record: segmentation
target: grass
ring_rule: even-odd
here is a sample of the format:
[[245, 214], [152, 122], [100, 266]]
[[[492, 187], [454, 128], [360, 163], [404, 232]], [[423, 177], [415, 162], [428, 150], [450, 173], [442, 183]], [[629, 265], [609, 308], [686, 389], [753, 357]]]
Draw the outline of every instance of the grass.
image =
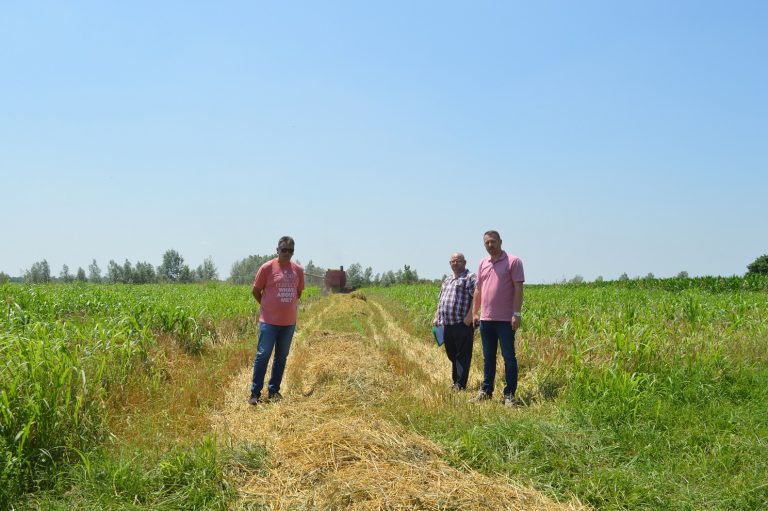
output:
[[[560, 501], [575, 497], [599, 509], [752, 510], [768, 508], [768, 343], [768, 299], [762, 279], [715, 278], [527, 287], [523, 327], [518, 336], [519, 392], [528, 405], [510, 411], [493, 402], [474, 407], [439, 390], [416, 396], [407, 393], [410, 381], [430, 378], [417, 358], [402, 357], [402, 340], [383, 336], [376, 342], [399, 382], [393, 397], [377, 406], [408, 428], [441, 444], [454, 467], [504, 474], [527, 483]], [[245, 286], [25, 286], [4, 284], [0, 294], [0, 509], [226, 509], [232, 506], [238, 480], [269, 467], [270, 457], [264, 445], [227, 446], [226, 441], [208, 436], [207, 416], [219, 406], [223, 387], [253, 356], [256, 305]], [[385, 305], [400, 327], [431, 344], [429, 328], [439, 288], [432, 284], [364, 291], [363, 296]], [[387, 331], [361, 298], [342, 311], [317, 308], [323, 330], [367, 336]], [[287, 371], [301, 372], [302, 352], [307, 360], [314, 355], [296, 350]], [[480, 374], [482, 358], [478, 348], [474, 356], [471, 382]]]
[[[598, 286], [530, 286], [526, 293], [525, 320], [517, 341], [521, 374], [520, 391], [531, 405], [510, 412], [492, 403], [477, 409], [465, 405], [403, 399], [390, 404], [401, 421], [444, 446], [457, 466], [466, 466], [489, 473], [504, 473], [526, 482], [560, 500], [573, 495], [599, 509], [672, 509], [752, 510], [768, 508], [768, 415], [768, 356], [766, 315], [768, 297], [762, 292], [698, 289], [670, 292], [663, 287]], [[411, 330], [428, 339], [427, 311], [434, 310], [438, 287], [417, 286], [397, 289], [398, 300], [383, 300], [401, 316], [410, 317]], [[483, 358], [476, 351], [475, 363]]]
[[[207, 434], [207, 414], [218, 405], [222, 386], [252, 357], [258, 308], [247, 288], [224, 285], [182, 286], [5, 285], [0, 290], [0, 509], [19, 508], [18, 501], [31, 494], [30, 506], [35, 507], [35, 496], [61, 494], [75, 496], [84, 492], [98, 501], [102, 499], [89, 490], [99, 469], [122, 478], [114, 466], [129, 465], [131, 471], [156, 474], [160, 467], [172, 467], [189, 462], [188, 470], [196, 473], [195, 464], [214, 447], [193, 448], [190, 461], [177, 457], [168, 462], [169, 448], [182, 454]], [[192, 502], [213, 500], [191, 494], [178, 509], [217, 508], [209, 502], [200, 507]], [[122, 457], [125, 451], [136, 450], [135, 459]], [[83, 478], [70, 477], [80, 471], [86, 474]]]
[[191, 445], [176, 447], [161, 454], [145, 449], [94, 452], [87, 464], [71, 467], [68, 471], [61, 473], [51, 489], [30, 494], [16, 504], [15, 510], [67, 510], [71, 509], [118, 510], [150, 509], [157, 510], [226, 510], [234, 500], [237, 491], [231, 485], [242, 473], [263, 470], [268, 463], [267, 449], [259, 445], [247, 445], [234, 449], [223, 448], [214, 438], [204, 437]]

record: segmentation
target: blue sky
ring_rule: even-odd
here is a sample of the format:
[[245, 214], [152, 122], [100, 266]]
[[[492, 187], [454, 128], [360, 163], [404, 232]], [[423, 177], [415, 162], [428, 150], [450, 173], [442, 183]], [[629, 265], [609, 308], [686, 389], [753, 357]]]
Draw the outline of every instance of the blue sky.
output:
[[358, 262], [379, 272], [410, 265], [423, 277], [435, 278], [447, 273], [450, 253], [463, 250], [473, 268], [483, 255], [482, 232], [499, 229], [506, 250], [523, 258], [528, 282], [551, 282], [573, 277], [672, 276], [683, 270], [692, 275], [741, 275], [756, 257], [768, 252], [768, 65], [768, 2], [751, 2], [136, 2], [25, 2], [0, 4], [0, 223], [0, 270], [14, 276], [45, 258], [56, 275], [63, 265], [86, 268], [94, 258], [104, 270], [109, 260], [160, 263], [164, 252], [173, 247], [193, 268], [211, 256], [223, 278], [237, 259], [272, 252], [281, 234], [296, 238], [296, 258], [331, 268]]

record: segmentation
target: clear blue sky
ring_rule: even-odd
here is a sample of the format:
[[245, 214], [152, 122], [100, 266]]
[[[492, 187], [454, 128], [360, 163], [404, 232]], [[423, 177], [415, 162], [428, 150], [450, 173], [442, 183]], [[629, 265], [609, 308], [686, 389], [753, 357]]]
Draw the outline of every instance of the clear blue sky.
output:
[[448, 272], [451, 251], [464, 251], [473, 269], [483, 255], [482, 232], [499, 229], [506, 250], [523, 258], [528, 282], [551, 282], [574, 276], [616, 278], [621, 274], [671, 276], [683, 270], [692, 275], [741, 275], [752, 260], [768, 251], [768, 2], [653, 1], [643, 2], [91, 2], [7, 2], [0, 6], [0, 270], [14, 276], [45, 258], [56, 276], [64, 263], [74, 272], [95, 258], [104, 271], [109, 260], [160, 263], [165, 250], [175, 248], [193, 268], [210, 255], [224, 278], [234, 262], [251, 254], [270, 254], [283, 233], [296, 237], [296, 259], [330, 267], [358, 262], [380, 272], [410, 264], [423, 277], [436, 278]]

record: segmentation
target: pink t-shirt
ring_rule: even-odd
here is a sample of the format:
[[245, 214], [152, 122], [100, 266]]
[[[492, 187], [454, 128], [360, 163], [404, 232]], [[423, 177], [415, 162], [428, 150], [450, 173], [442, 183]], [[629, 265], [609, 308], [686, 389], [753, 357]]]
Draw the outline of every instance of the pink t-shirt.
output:
[[266, 323], [279, 326], [294, 325], [297, 320], [298, 298], [304, 287], [304, 270], [297, 264], [291, 261], [289, 265], [281, 267], [277, 257], [261, 265], [257, 273], [253, 285], [253, 289], [264, 289], [260, 305], [260, 321]]
[[492, 262], [490, 256], [481, 260], [477, 274], [477, 288], [480, 293], [481, 304], [480, 319], [488, 321], [511, 321], [513, 314], [513, 299], [514, 295], [513, 282], [524, 282], [524, 273], [522, 260], [503, 251], [497, 262]]

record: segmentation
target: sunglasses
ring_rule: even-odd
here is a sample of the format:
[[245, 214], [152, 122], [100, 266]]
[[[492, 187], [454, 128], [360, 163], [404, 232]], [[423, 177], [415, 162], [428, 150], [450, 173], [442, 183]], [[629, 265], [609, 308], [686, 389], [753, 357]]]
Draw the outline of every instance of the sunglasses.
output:
[[294, 248], [281, 248], [278, 250], [282, 253], [294, 253]]

